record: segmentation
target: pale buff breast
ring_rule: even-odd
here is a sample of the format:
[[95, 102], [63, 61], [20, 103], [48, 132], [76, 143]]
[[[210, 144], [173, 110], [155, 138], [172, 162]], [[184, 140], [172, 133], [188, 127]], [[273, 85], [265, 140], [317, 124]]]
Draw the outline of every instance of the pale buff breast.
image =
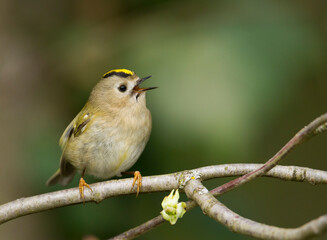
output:
[[133, 113], [124, 116], [124, 122], [120, 121], [113, 123], [112, 120], [109, 124], [105, 117], [99, 117], [93, 120], [90, 125], [84, 133], [71, 141], [71, 142], [74, 147], [68, 148], [72, 151], [65, 153], [69, 162], [80, 172], [86, 169], [86, 173], [102, 179], [110, 178], [116, 175], [120, 175], [120, 173], [129, 169], [135, 163], [142, 153], [149, 138], [151, 130], [151, 114], [145, 107], [143, 112], [136, 115]]

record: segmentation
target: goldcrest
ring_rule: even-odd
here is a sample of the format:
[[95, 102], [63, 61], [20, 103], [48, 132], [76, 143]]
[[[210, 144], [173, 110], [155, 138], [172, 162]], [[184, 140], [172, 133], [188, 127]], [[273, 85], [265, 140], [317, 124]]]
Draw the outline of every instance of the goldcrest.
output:
[[[62, 155], [60, 161], [60, 167], [46, 183], [50, 186], [58, 183], [64, 186], [71, 182], [76, 172], [81, 173], [81, 178], [79, 184], [80, 196], [84, 202], [84, 187], [92, 188], [83, 180], [84, 174], [88, 174], [100, 179], [107, 179], [115, 176], [119, 176], [134, 165], [143, 151], [149, 138], [152, 125], [151, 113], [146, 106], [146, 91], [157, 88], [156, 87], [146, 88], [141, 88], [140, 84], [150, 77], [140, 78], [132, 71], [125, 69], [116, 69], [105, 73], [102, 78], [93, 89], [86, 104], [79, 113], [68, 126], [61, 137], [59, 143], [62, 149]], [[137, 181], [137, 195], [140, 189], [142, 178], [140, 172], [130, 172], [135, 174], [132, 188]]]

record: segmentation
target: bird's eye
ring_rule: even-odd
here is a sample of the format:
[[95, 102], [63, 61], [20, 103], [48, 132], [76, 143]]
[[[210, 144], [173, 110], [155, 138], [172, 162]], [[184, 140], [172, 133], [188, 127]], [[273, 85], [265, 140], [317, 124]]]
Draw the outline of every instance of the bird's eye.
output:
[[125, 92], [127, 89], [126, 85], [123, 84], [119, 86], [118, 89], [120, 92]]

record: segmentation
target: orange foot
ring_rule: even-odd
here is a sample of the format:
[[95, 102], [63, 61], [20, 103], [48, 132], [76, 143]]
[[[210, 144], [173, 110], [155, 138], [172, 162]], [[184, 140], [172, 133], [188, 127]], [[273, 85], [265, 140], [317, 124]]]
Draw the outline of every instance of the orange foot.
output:
[[137, 188], [136, 197], [138, 196], [140, 189], [142, 185], [142, 176], [140, 172], [139, 171], [135, 171], [134, 173], [134, 177], [131, 190], [132, 190], [136, 182], [137, 182]]
[[83, 203], [85, 203], [84, 196], [84, 188], [85, 186], [91, 190], [93, 193], [93, 191], [89, 185], [89, 183], [88, 185], [82, 177], [81, 177], [79, 182], [79, 186], [80, 196], [83, 201]]

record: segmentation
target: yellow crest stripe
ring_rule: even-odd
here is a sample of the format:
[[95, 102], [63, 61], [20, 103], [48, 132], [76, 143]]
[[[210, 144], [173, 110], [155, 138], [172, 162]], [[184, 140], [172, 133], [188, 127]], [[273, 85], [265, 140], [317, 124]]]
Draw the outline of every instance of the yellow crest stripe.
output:
[[104, 74], [103, 77], [104, 78], [113, 74], [114, 73], [124, 73], [125, 75], [129, 75], [131, 76], [135, 73], [131, 71], [126, 69], [114, 69], [116, 70], [111, 70]]

